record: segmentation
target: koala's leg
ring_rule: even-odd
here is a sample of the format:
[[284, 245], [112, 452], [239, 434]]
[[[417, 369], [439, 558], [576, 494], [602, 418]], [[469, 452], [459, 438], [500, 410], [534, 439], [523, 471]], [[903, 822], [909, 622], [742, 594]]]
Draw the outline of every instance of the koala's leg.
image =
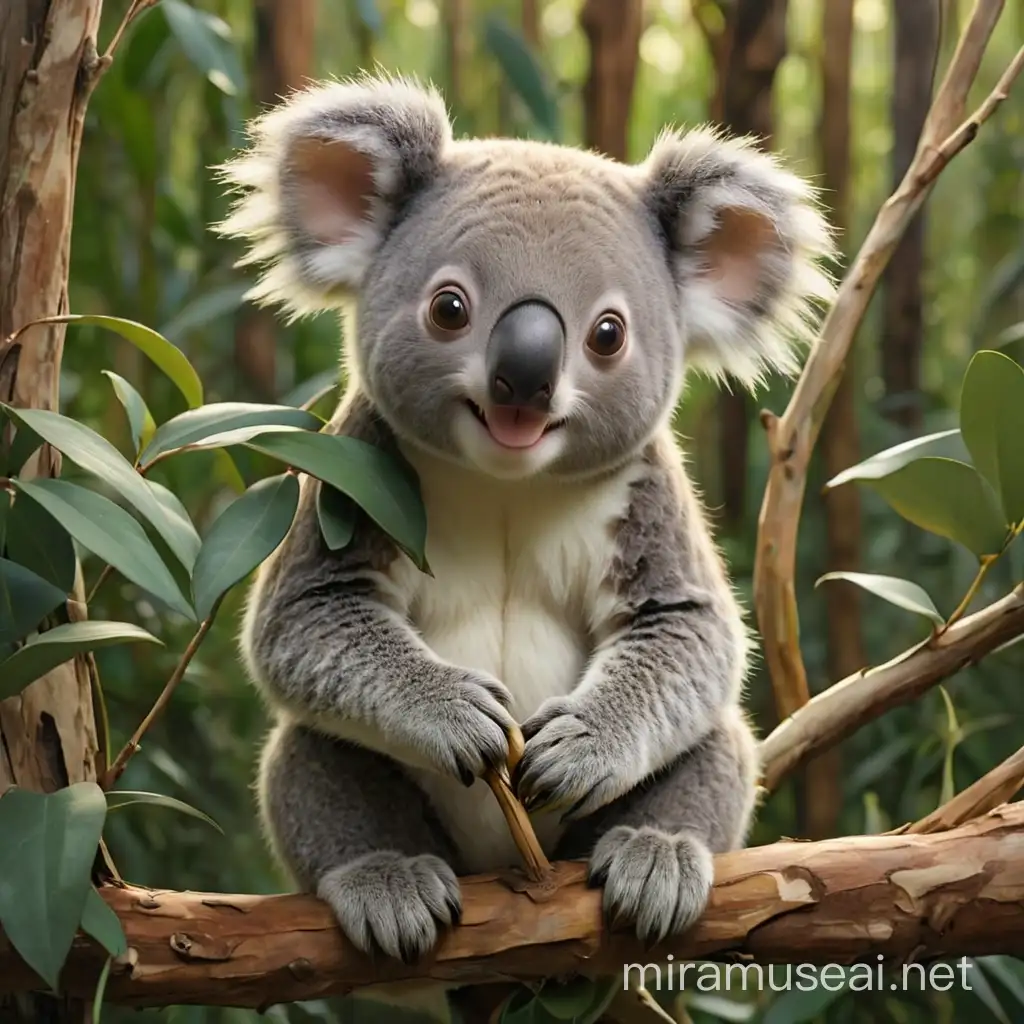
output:
[[655, 941], [683, 931], [694, 923], [705, 908], [713, 881], [712, 855], [743, 846], [754, 809], [758, 765], [756, 742], [739, 710], [728, 712], [724, 721], [696, 747], [628, 793], [568, 827], [555, 853], [556, 859], [589, 859], [589, 877], [592, 885], [604, 885], [604, 909], [610, 920], [632, 923], [641, 939]]
[[292, 723], [276, 725], [264, 749], [260, 767], [260, 810], [276, 853], [301, 886], [329, 903], [348, 938], [365, 953], [377, 948], [410, 962], [434, 947], [442, 927], [457, 922], [462, 910], [453, 848], [425, 795], [396, 761], [380, 754]]

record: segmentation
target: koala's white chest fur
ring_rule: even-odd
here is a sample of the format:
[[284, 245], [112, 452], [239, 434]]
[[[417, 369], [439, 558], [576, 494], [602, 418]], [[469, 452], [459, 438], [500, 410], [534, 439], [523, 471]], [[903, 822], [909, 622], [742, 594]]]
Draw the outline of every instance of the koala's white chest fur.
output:
[[[427, 556], [435, 578], [407, 569], [397, 581], [408, 596], [409, 619], [434, 652], [451, 663], [488, 672], [502, 681], [513, 694], [512, 716], [524, 722], [547, 697], [569, 694], [579, 683], [591, 652], [593, 626], [603, 604], [615, 599], [601, 588], [615, 551], [615, 524], [626, 513], [632, 472], [627, 469], [594, 483], [496, 482], [451, 464], [410, 453], [419, 474], [428, 520]], [[472, 872], [514, 865], [518, 856], [493, 796], [481, 780], [470, 788], [426, 770], [416, 773]], [[559, 834], [558, 815], [538, 815], [534, 822], [541, 842], [550, 847]]]

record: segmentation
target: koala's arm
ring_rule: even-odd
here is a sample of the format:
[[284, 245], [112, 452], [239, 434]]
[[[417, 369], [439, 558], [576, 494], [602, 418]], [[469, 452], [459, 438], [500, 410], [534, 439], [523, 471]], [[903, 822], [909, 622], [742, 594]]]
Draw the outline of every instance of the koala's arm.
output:
[[595, 649], [579, 685], [570, 696], [547, 701], [523, 727], [528, 744], [516, 778], [518, 791], [530, 807], [552, 806], [566, 809], [566, 819], [580, 818], [621, 795], [698, 744], [721, 723], [726, 708], [738, 701], [746, 664], [748, 642], [739, 607], [707, 529], [701, 507], [686, 478], [674, 443], [668, 437], [658, 440], [644, 455], [642, 475], [632, 484], [628, 512], [618, 526], [614, 559], [590, 610]]
[[511, 696], [498, 680], [450, 664], [437, 657], [410, 626], [405, 615], [407, 599], [391, 570], [403, 557], [392, 542], [364, 516], [360, 516], [352, 543], [340, 552], [332, 552], [322, 539], [316, 508], [316, 481], [305, 479], [298, 513], [289, 536], [264, 568], [249, 599], [242, 643], [250, 672], [272, 702], [302, 720], [380, 750], [406, 762], [430, 767], [458, 777], [468, 784], [489, 765], [502, 765], [507, 757], [507, 731], [514, 723], [507, 709]]

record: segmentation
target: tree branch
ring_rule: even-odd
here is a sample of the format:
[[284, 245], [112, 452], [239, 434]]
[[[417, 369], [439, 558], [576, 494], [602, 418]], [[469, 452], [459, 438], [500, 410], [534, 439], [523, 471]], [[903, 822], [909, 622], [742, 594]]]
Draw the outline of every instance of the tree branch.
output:
[[[556, 864], [556, 885], [547, 900], [516, 889], [515, 882], [492, 875], [463, 879], [463, 923], [447, 935], [433, 956], [415, 965], [366, 958], [345, 941], [325, 904], [310, 896], [213, 895], [108, 887], [102, 893], [125, 927], [130, 952], [114, 964], [107, 991], [107, 1001], [136, 1006], [194, 1004], [265, 1008], [275, 1003], [320, 997], [378, 983], [430, 979], [460, 984], [533, 980], [576, 973], [620, 977], [626, 964], [664, 963], [669, 952], [678, 960], [743, 958], [761, 963], [841, 963], [884, 956], [889, 962], [1024, 952], [1024, 863], [1019, 854], [1024, 828], [1024, 804], [1012, 804], [958, 829], [933, 835], [887, 835], [775, 844], [716, 857], [716, 883], [706, 915], [688, 935], [648, 951], [625, 933], [608, 933], [601, 921], [601, 892], [586, 887], [582, 862]], [[88, 939], [78, 938], [62, 976], [62, 987], [72, 994], [91, 995], [106, 954]], [[24, 991], [40, 983], [0, 936], [0, 990]]]
[[754, 579], [755, 606], [779, 713], [788, 716], [808, 701], [807, 677], [799, 646], [799, 622], [794, 589], [797, 531], [811, 455], [850, 346], [880, 278], [908, 223], [926, 198], [934, 181], [952, 158], [974, 138], [979, 127], [994, 111], [1021, 70], [1024, 52], [1019, 53], [989, 97], [973, 115], [963, 122], [962, 113], [986, 46], [1003, 7], [1003, 0], [977, 0], [927, 119], [915, 156], [898, 189], [882, 207], [848, 274], [844, 279], [782, 418], [763, 413], [772, 461], [760, 515]]
[[851, 676], [820, 693], [778, 726], [761, 744], [764, 786], [769, 790], [775, 789], [783, 777], [805, 761], [815, 752], [833, 745], [890, 709], [912, 701], [940, 682], [1024, 633], [1024, 585], [1020, 585], [1009, 595], [976, 613], [960, 620], [943, 633], [904, 653], [882, 666]]

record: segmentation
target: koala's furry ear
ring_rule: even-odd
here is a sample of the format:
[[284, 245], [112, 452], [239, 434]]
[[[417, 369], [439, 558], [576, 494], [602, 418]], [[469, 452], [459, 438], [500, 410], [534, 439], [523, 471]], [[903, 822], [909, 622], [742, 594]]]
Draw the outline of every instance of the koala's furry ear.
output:
[[261, 304], [281, 304], [293, 318], [341, 304], [347, 295], [358, 289], [371, 259], [406, 202], [438, 174], [444, 149], [451, 139], [451, 126], [443, 100], [437, 92], [406, 79], [369, 77], [320, 85], [297, 92], [250, 124], [250, 147], [220, 168], [221, 177], [240, 193], [227, 219], [216, 228], [223, 235], [245, 239], [249, 248], [239, 264], [264, 264], [263, 275], [246, 296]]
[[835, 289], [820, 261], [833, 253], [831, 230], [817, 206], [812, 186], [784, 169], [772, 156], [757, 149], [752, 139], [729, 139], [706, 127], [685, 133], [664, 132], [641, 167], [647, 203], [665, 234], [672, 256], [680, 297], [680, 314], [688, 336], [688, 364], [715, 375], [730, 374], [746, 386], [755, 386], [769, 369], [791, 374], [798, 367], [797, 350], [812, 332], [817, 303], [831, 298]]

